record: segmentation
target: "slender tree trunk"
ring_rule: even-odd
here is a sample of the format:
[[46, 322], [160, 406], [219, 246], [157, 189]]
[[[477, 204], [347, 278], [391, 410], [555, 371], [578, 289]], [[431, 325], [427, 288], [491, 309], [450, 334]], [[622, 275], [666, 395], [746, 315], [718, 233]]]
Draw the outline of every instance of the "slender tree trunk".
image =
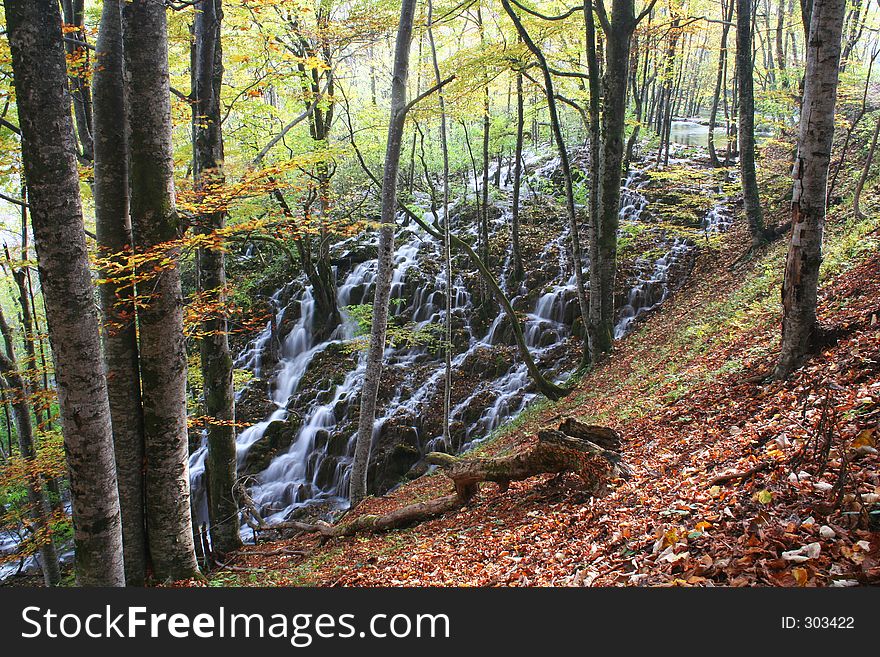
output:
[[[633, 45], [634, 53], [630, 60], [629, 84], [633, 100], [635, 125], [631, 134], [626, 143], [624, 161], [624, 169], [628, 169], [632, 158], [634, 149], [640, 134], [643, 112], [644, 100], [638, 84], [638, 78], [641, 55], [637, 35], [633, 36]], [[646, 72], [647, 69], [647, 62], [649, 54], [646, 50], [644, 54], [643, 65]]]
[[[233, 380], [233, 362], [229, 347], [227, 319], [224, 314], [227, 301], [225, 255], [223, 249], [201, 248], [198, 253], [199, 290], [218, 310], [203, 320], [200, 344], [201, 367], [204, 384], [204, 401], [208, 419], [206, 468], [212, 553], [220, 558], [240, 547], [238, 504], [233, 495], [236, 473], [235, 414]], [[224, 182], [223, 163], [224, 159], [220, 99], [223, 71], [221, 35], [223, 12], [221, 0], [203, 0], [195, 16], [194, 28], [192, 84], [193, 104], [193, 168], [197, 189], [205, 191]], [[199, 231], [208, 234], [223, 229], [226, 222], [225, 211], [218, 211], [199, 217]]]
[[670, 25], [662, 77], [663, 82], [660, 103], [657, 116], [658, 124], [657, 130], [660, 136], [659, 144], [656, 159], [658, 165], [668, 160], [669, 142], [672, 114], [675, 66], [675, 57], [680, 31], [680, 18], [676, 14], [672, 19]]
[[[32, 394], [37, 395], [42, 391], [35, 347], [37, 339], [31, 305], [28, 297], [27, 280], [28, 275], [27, 268], [25, 264], [17, 268], [11, 263], [11, 256], [7, 248], [6, 255], [9, 267], [18, 292], [18, 298], [23, 336], [23, 343], [25, 354], [24, 370], [29, 388]], [[38, 428], [44, 421], [44, 400], [35, 397], [32, 408]], [[27, 262], [27, 243], [23, 241], [21, 257], [23, 263]]]
[[721, 163], [717, 154], [714, 142], [714, 132], [717, 125], [717, 118], [720, 100], [724, 90], [725, 74], [727, 59], [727, 43], [729, 30], [733, 15], [736, 0], [722, 0], [722, 14], [724, 21], [722, 28], [719, 56], [712, 106], [710, 112], [707, 141], [710, 158], [713, 167], [720, 167]]
[[56, 0], [5, 0], [8, 39], [10, 44], [34, 239], [46, 309], [69, 473], [76, 548], [77, 580], [82, 585], [122, 585], [124, 581], [120, 511], [115, 469], [109, 405], [102, 363], [98, 322], [95, 311], [81, 207], [74, 135], [66, 90], [67, 82], [59, 8]]
[[513, 260], [513, 277], [516, 282], [521, 282], [524, 276], [524, 271], [520, 243], [520, 205], [523, 168], [524, 122], [523, 75], [517, 72], [516, 80], [517, 121], [515, 153], [511, 226], [511, 240]]
[[391, 110], [382, 185], [382, 200], [380, 238], [370, 341], [362, 391], [358, 431], [350, 481], [350, 499], [353, 508], [366, 496], [368, 465], [375, 421], [376, 402], [384, 355], [393, 263], [394, 238], [397, 203], [397, 186], [401, 147], [406, 115], [406, 84], [409, 67], [409, 55], [416, 4], [416, 0], [402, 0], [400, 19], [396, 42], [391, 95]]
[[[571, 258], [576, 280], [577, 294], [582, 321], [586, 326], [589, 309], [586, 295], [578, 224], [573, 194], [571, 168], [558, 114], [552, 76], [546, 58], [532, 39], [508, 0], [502, 0], [502, 5], [514, 24], [520, 36], [537, 59], [543, 72], [545, 89], [550, 117], [551, 129], [556, 142], [565, 186], [567, 214], [571, 241]], [[583, 348], [587, 350], [586, 340]]]
[[75, 63], [73, 75], [69, 76], [70, 93], [73, 105], [76, 129], [80, 144], [82, 159], [89, 164], [94, 158], [92, 101], [89, 80], [89, 54], [84, 27], [84, 0], [62, 0], [64, 24], [77, 28], [66, 34], [65, 48], [68, 55]]
[[862, 170], [855, 188], [853, 200], [853, 210], [855, 215], [860, 219], [864, 219], [867, 217], [861, 212], [860, 201], [861, 194], [868, 177], [875, 153], [880, 132], [880, 118], [877, 119], [874, 130], [870, 147]]
[[[451, 396], [452, 380], [452, 301], [454, 289], [450, 238], [449, 207], [450, 203], [449, 186], [450, 167], [449, 163], [448, 130], [445, 97], [442, 87], [438, 92], [438, 99], [441, 115], [440, 133], [443, 162], [443, 248], [444, 270], [446, 279], [445, 294], [444, 349], [444, 362], [445, 366], [443, 398], [444, 402], [443, 426], [444, 445], [451, 446], [450, 419], [452, 408]], [[442, 80], [433, 33], [433, 0], [428, 0], [428, 38], [435, 78], [435, 84], [440, 85]]]
[[0, 403], [2, 403], [4, 414], [4, 424], [7, 436], [7, 457], [11, 457], [14, 453], [13, 446], [13, 429], [10, 414], [10, 405], [8, 396], [4, 387], [0, 387]]
[[[186, 356], [183, 329], [181, 281], [178, 264], [179, 248], [172, 243], [181, 235], [175, 204], [165, 4], [162, 0], [134, 0], [123, 5], [123, 26], [126, 80], [128, 84], [128, 126], [130, 138], [131, 216], [136, 251], [151, 254], [150, 261], [142, 272], [141, 290], [149, 290], [149, 295], [138, 314], [146, 463], [145, 480], [146, 512], [149, 546], [155, 576], [161, 580], [183, 579], [197, 575], [191, 523], [186, 405]], [[155, 264], [160, 271], [146, 273]]]
[[[33, 462], [36, 458], [36, 442], [30, 407], [31, 389], [28, 383], [21, 374], [14, 347], [14, 338], [1, 307], [0, 310], [0, 329], [5, 345], [5, 354], [0, 351], [0, 374], [6, 383], [6, 389], [13, 400], [12, 407], [16, 425], [20, 454], [25, 461]], [[43, 477], [35, 472], [27, 476], [27, 480], [29, 514], [34, 524], [33, 531], [37, 539], [41, 560], [41, 565], [45, 586], [57, 586], [61, 580], [58, 557], [52, 536], [48, 533], [52, 511], [52, 507], [44, 489], [46, 483]]]
[[737, 53], [736, 58], [739, 101], [738, 106], [738, 134], [740, 171], [744, 202], [744, 209], [754, 247], [766, 243], [768, 237], [764, 224], [756, 173], [755, 150], [753, 60], [752, 41], [752, 20], [753, 0], [737, 0]]
[[[146, 577], [147, 557], [144, 511], [144, 441], [133, 284], [114, 280], [115, 273], [108, 266], [101, 276], [104, 282], [100, 287], [105, 368], [112, 424], [121, 510], [126, 583], [133, 586], [142, 586]], [[121, 0], [105, 0], [97, 43], [96, 65], [93, 77], [95, 181], [94, 190], [97, 242], [103, 258], [117, 266], [124, 266], [131, 252], [131, 231], [128, 210], [128, 181], [121, 10]]]
[[783, 314], [781, 355], [775, 371], [776, 378], [784, 378], [801, 365], [812, 349], [817, 330], [817, 292], [826, 206], [826, 187], [832, 145], [841, 48], [841, 35], [846, 0], [815, 0], [812, 11], [805, 76], [804, 96], [798, 141], [798, 157], [795, 165], [792, 204], [792, 233], [786, 264], [782, 294]]
[[777, 19], [775, 31], [776, 64], [781, 82], [782, 87], [787, 89], [789, 85], [786, 73], [786, 61], [784, 45], [785, 41], [785, 33], [784, 29], [785, 21], [785, 0], [777, 0]]

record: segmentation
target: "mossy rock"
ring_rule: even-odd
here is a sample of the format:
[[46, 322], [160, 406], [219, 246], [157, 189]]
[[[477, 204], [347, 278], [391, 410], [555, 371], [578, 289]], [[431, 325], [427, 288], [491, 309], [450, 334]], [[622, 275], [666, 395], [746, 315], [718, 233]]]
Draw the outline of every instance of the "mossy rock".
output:
[[290, 446], [298, 434], [300, 427], [299, 417], [293, 415], [285, 420], [275, 420], [267, 426], [262, 437], [252, 444], [245, 456], [240, 472], [241, 475], [255, 475], [265, 470], [278, 454], [285, 452]]

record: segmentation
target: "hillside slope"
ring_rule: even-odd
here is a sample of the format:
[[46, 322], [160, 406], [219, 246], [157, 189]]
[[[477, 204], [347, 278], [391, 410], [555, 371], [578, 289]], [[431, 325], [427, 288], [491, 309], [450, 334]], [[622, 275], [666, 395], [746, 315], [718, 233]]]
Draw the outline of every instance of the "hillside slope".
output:
[[[880, 480], [876, 447], [880, 409], [880, 267], [878, 220], [856, 221], [830, 215], [820, 305], [820, 319], [836, 338], [786, 383], [764, 382], [778, 348], [779, 292], [785, 245], [782, 241], [742, 263], [748, 240], [740, 222], [717, 244], [702, 249], [689, 282], [616, 347], [612, 360], [583, 377], [572, 395], [557, 404], [541, 403], [491, 437], [479, 449], [484, 454], [501, 454], [525, 448], [538, 428], [566, 415], [616, 428], [624, 438], [623, 454], [636, 474], [628, 481], [618, 481], [605, 498], [593, 500], [580, 491], [576, 476], [538, 477], [512, 484], [506, 493], [488, 484], [475, 501], [461, 511], [400, 531], [320, 542], [311, 536], [299, 536], [248, 547], [212, 576], [211, 585], [489, 586], [494, 585], [854, 585], [880, 582]], [[356, 513], [374, 513], [450, 492], [444, 476], [424, 476], [384, 497], [365, 500]]]

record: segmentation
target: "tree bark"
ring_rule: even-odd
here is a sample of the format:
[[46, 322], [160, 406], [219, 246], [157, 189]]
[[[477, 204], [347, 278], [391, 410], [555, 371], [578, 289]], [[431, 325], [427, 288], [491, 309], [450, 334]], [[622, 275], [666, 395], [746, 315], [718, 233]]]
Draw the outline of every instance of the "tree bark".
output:
[[123, 25], [126, 79], [128, 85], [128, 124], [130, 139], [131, 215], [136, 252], [151, 255], [142, 273], [142, 289], [151, 292], [138, 314], [146, 461], [145, 486], [148, 539], [155, 577], [163, 581], [193, 577], [199, 573], [195, 559], [191, 522], [186, 404], [186, 356], [183, 330], [182, 297], [179, 266], [179, 247], [173, 242], [181, 236], [175, 202], [165, 4], [162, 0], [134, 0], [123, 5]]
[[126, 267], [132, 249], [129, 204], [121, 9], [121, 0], [104, 0], [97, 45], [96, 64], [93, 79], [95, 179], [94, 190], [97, 241], [101, 257], [114, 267], [105, 267], [101, 277], [105, 281], [99, 288], [102, 311], [104, 362], [112, 423], [121, 511], [126, 584], [140, 587], [145, 582], [147, 563], [146, 531], [144, 513], [144, 438], [134, 292], [134, 285], [114, 278], [120, 275], [111, 269]]
[[69, 77], [70, 93], [72, 101], [77, 134], [79, 139], [82, 159], [88, 164], [94, 159], [93, 116], [92, 99], [89, 81], [89, 55], [84, 28], [84, 0], [62, 0], [64, 24], [78, 28], [66, 35], [69, 39], [64, 41], [67, 55], [84, 63], [84, 68]]
[[613, 0], [610, 28], [607, 38], [605, 71], [603, 77], [603, 105], [598, 177], [598, 211], [591, 224], [591, 243], [590, 296], [588, 334], [590, 354], [594, 362], [611, 351], [615, 321], [614, 287], [616, 274], [617, 240], [626, 109], [627, 73], [631, 38], [636, 25], [633, 0]]
[[513, 280], [520, 283], [523, 279], [524, 273], [520, 243], [520, 211], [521, 191], [523, 172], [524, 120], [523, 73], [517, 73], [516, 78], [517, 121], [515, 150], [512, 209], [511, 216], [511, 242], [513, 261]]
[[860, 219], [867, 218], [861, 210], [860, 203], [861, 194], [868, 177], [875, 153], [880, 132], [880, 118], [877, 119], [874, 130], [870, 147], [866, 159], [855, 188], [853, 199], [853, 213]]
[[[199, 290], [216, 310], [203, 320], [200, 344], [201, 369], [204, 383], [204, 403], [208, 418], [206, 472], [211, 545], [213, 554], [221, 559], [241, 546], [238, 505], [233, 494], [236, 472], [235, 414], [233, 380], [233, 363], [228, 340], [228, 326], [225, 310], [227, 302], [225, 253], [221, 246], [217, 248], [200, 248], [198, 256]], [[193, 172], [197, 190], [205, 191], [224, 183], [223, 163], [224, 159], [220, 97], [223, 73], [221, 26], [223, 17], [222, 0], [203, 0], [195, 16], [193, 32], [192, 84], [193, 106]], [[209, 234], [223, 229], [226, 223], [226, 212], [218, 211], [199, 217], [198, 231]]]
[[765, 229], [756, 174], [754, 120], [754, 98], [752, 28], [752, 18], [753, 0], [736, 0], [737, 9], [736, 41], [737, 45], [736, 64], [739, 100], [738, 105], [738, 135], [740, 171], [744, 203], [744, 208], [753, 246], [759, 246], [767, 242], [768, 236]]
[[365, 496], [367, 489], [367, 473], [375, 420], [376, 402], [384, 355], [393, 263], [394, 239], [397, 202], [397, 182], [403, 133], [406, 115], [406, 84], [409, 66], [409, 55], [416, 4], [416, 0], [402, 0], [400, 19], [396, 42], [391, 95], [391, 110], [382, 185], [381, 222], [370, 344], [366, 360], [366, 366], [362, 391], [357, 438], [350, 480], [350, 501], [353, 509]]
[[58, 2], [54, 0], [5, 0], [7, 31], [11, 52], [33, 231], [49, 331], [69, 473], [76, 548], [76, 578], [81, 585], [119, 586], [124, 583], [120, 512], [113, 452], [110, 412], [102, 363], [98, 323], [94, 304], [80, 198], [74, 134], [66, 88], [67, 79]]
[[826, 187], [832, 146], [841, 49], [841, 36], [846, 0], [816, 0], [813, 4], [804, 81], [804, 95], [798, 141], [798, 154], [793, 173], [792, 216], [791, 238], [786, 262], [782, 294], [783, 313], [781, 354], [774, 373], [776, 378], [784, 378], [801, 365], [812, 349], [817, 332], [817, 292], [826, 207]]
[[[451, 251], [449, 214], [450, 198], [449, 191], [450, 173], [447, 117], [444, 90], [438, 89], [438, 99], [441, 116], [440, 132], [443, 163], [443, 256], [446, 281], [445, 290], [444, 345], [444, 363], [445, 369], [443, 395], [444, 404], [443, 427], [443, 438], [446, 445], [451, 447], [450, 420], [452, 408], [451, 394], [452, 384], [452, 300], [454, 287]], [[431, 53], [436, 85], [440, 85], [442, 80], [433, 33], [433, 1], [428, 0], [427, 34]]]

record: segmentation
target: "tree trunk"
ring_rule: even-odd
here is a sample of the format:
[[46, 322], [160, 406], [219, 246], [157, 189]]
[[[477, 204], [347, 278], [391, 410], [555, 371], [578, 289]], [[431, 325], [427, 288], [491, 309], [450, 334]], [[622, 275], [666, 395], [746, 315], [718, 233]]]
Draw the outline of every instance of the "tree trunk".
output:
[[391, 95], [391, 107], [382, 188], [381, 223], [370, 344], [366, 360], [366, 366], [361, 397], [358, 431], [350, 481], [350, 506], [355, 507], [366, 495], [368, 465], [375, 421], [376, 402], [384, 355], [393, 263], [394, 240], [397, 203], [397, 182], [403, 133], [406, 115], [406, 84], [409, 66], [409, 55], [416, 4], [416, 0], [402, 0], [400, 19], [396, 42]]
[[587, 0], [584, 5], [586, 52], [589, 80], [589, 128], [590, 162], [589, 221], [589, 256], [591, 265], [590, 296], [587, 313], [583, 320], [583, 330], [586, 337], [585, 346], [581, 361], [584, 366], [592, 360], [592, 352], [590, 348], [590, 306], [593, 302], [592, 264], [598, 257], [597, 247], [598, 243], [597, 232], [600, 221], [599, 191], [600, 187], [600, 158], [601, 140], [600, 113], [602, 92], [596, 38], [596, 29], [593, 0]]
[[598, 178], [599, 182], [598, 213], [592, 220], [591, 246], [590, 299], [588, 333], [591, 358], [595, 362], [611, 350], [615, 320], [614, 288], [616, 272], [617, 236], [619, 220], [620, 191], [624, 140], [628, 60], [632, 34], [635, 28], [634, 5], [633, 0], [613, 0], [611, 30], [607, 37], [606, 66], [603, 81], [602, 137], [600, 142]]
[[524, 273], [520, 243], [520, 205], [523, 168], [524, 120], [523, 77], [522, 73], [517, 73], [516, 82], [517, 117], [516, 140], [514, 159], [514, 169], [513, 192], [511, 220], [511, 241], [513, 260], [513, 280], [520, 283], [523, 279]]
[[745, 211], [753, 246], [759, 246], [767, 242], [768, 236], [765, 229], [756, 174], [754, 120], [754, 96], [752, 34], [752, 18], [753, 0], [737, 0], [737, 28], [736, 32], [737, 52], [736, 58], [739, 101], [738, 106], [738, 134], [740, 171]]
[[784, 45], [785, 39], [784, 25], [785, 23], [785, 4], [784, 0], [778, 0], [777, 13], [777, 19], [775, 31], [776, 64], [781, 82], [782, 87], [787, 89], [789, 85], [788, 79], [786, 73], [786, 61]]
[[[559, 154], [566, 195], [566, 206], [570, 232], [572, 265], [576, 279], [577, 293], [582, 322], [586, 326], [589, 309], [586, 295], [578, 224], [573, 193], [571, 168], [558, 114], [552, 76], [546, 58], [532, 39], [508, 0], [503, 0], [502, 5], [514, 24], [520, 36], [537, 59], [543, 73], [551, 127]], [[587, 349], [586, 339], [583, 348]]]
[[862, 170], [855, 189], [853, 199], [853, 213], [860, 219], [865, 219], [866, 217], [862, 212], [860, 206], [860, 200], [861, 194], [868, 177], [875, 153], [880, 132], [880, 118], [877, 119], [874, 130], [870, 147]]
[[181, 281], [178, 263], [180, 247], [173, 243], [181, 236], [175, 203], [165, 3], [161, 0], [134, 0], [123, 5], [123, 24], [126, 78], [128, 85], [128, 125], [130, 137], [131, 215], [136, 252], [151, 254], [142, 272], [141, 289], [151, 291], [138, 315], [146, 462], [145, 493], [149, 545], [155, 576], [162, 581], [197, 576], [191, 522], [186, 404], [186, 356], [183, 329]]
[[[443, 163], [443, 257], [446, 282], [445, 291], [444, 344], [444, 363], [445, 367], [443, 397], [444, 401], [443, 418], [443, 438], [446, 445], [451, 447], [450, 420], [452, 409], [451, 395], [452, 383], [452, 300], [454, 288], [451, 251], [449, 213], [450, 198], [449, 191], [450, 173], [448, 139], [448, 129], [444, 89], [438, 89], [438, 99], [441, 116], [440, 132]], [[440, 85], [442, 81], [433, 33], [433, 0], [428, 0], [428, 29], [427, 34], [431, 53], [436, 85]]]
[[811, 350], [817, 331], [817, 292], [826, 206], [826, 186], [832, 145], [841, 48], [841, 35], [846, 0], [816, 0], [813, 4], [805, 74], [804, 95], [798, 141], [798, 157], [795, 165], [792, 201], [792, 232], [786, 263], [782, 294], [783, 314], [781, 355], [775, 371], [776, 378], [784, 378], [801, 365]]
[[[99, 291], [102, 310], [104, 361], [112, 423], [121, 511], [126, 584], [133, 586], [143, 586], [146, 577], [147, 555], [144, 509], [144, 436], [133, 284], [118, 280], [119, 273], [105, 269]], [[131, 252], [131, 231], [128, 203], [127, 137], [126, 133], [121, 10], [121, 0], [105, 0], [97, 43], [96, 65], [93, 77], [95, 172], [94, 192], [97, 242], [103, 258], [115, 267], [124, 267]]]
[[77, 29], [66, 34], [65, 48], [68, 55], [75, 63], [74, 74], [69, 77], [70, 94], [73, 106], [77, 134], [79, 139], [82, 159], [88, 164], [94, 159], [93, 118], [91, 91], [89, 81], [89, 54], [84, 27], [84, 0], [62, 0], [64, 23]]
[[[221, 559], [241, 546], [238, 506], [233, 494], [236, 475], [235, 411], [233, 381], [233, 363], [228, 340], [228, 326], [225, 311], [227, 303], [225, 253], [222, 247], [214, 249], [205, 247], [198, 250], [199, 290], [216, 310], [203, 320], [200, 344], [201, 369], [204, 383], [204, 403], [208, 418], [206, 472], [212, 554]], [[192, 83], [193, 107], [193, 173], [197, 190], [204, 191], [224, 183], [223, 163], [224, 159], [220, 99], [223, 72], [221, 26], [223, 17], [222, 0], [204, 0], [195, 15], [193, 33]], [[221, 210], [201, 216], [198, 222], [200, 232], [210, 234], [223, 229], [226, 223], [226, 213]]]
[[[35, 346], [38, 339], [35, 327], [31, 304], [29, 299], [27, 286], [28, 272], [26, 264], [17, 268], [12, 264], [10, 251], [6, 248], [7, 263], [18, 292], [18, 299], [23, 336], [23, 344], [25, 352], [25, 359], [24, 368], [27, 379], [28, 386], [32, 394], [41, 392], [41, 382], [38, 369]], [[38, 428], [44, 421], [44, 412], [48, 411], [44, 406], [47, 402], [35, 398], [32, 408]], [[26, 263], [28, 254], [27, 242], [23, 241], [21, 256], [22, 262]]]
[[[5, 387], [13, 401], [12, 406], [17, 432], [20, 455], [26, 461], [33, 462], [36, 458], [36, 444], [30, 409], [31, 388], [20, 372], [14, 348], [14, 336], [0, 307], [0, 329], [5, 345], [5, 355], [0, 351], [0, 374], [6, 383]], [[51, 503], [44, 489], [46, 483], [43, 477], [37, 473], [32, 473], [27, 476], [28, 511], [33, 523], [32, 531], [37, 541], [41, 560], [40, 564], [46, 586], [57, 586], [61, 580], [60, 569], [57, 552], [49, 529], [52, 511]]]
[[124, 580], [120, 512], [115, 469], [109, 405], [101, 355], [100, 340], [83, 225], [73, 128], [66, 91], [67, 79], [58, 3], [54, 0], [5, 0], [8, 39], [10, 44], [33, 231], [49, 331], [69, 473], [76, 548], [77, 581], [82, 585], [122, 585]]
[[727, 43], [729, 30], [733, 15], [736, 0], [722, 0], [722, 13], [724, 20], [721, 37], [719, 56], [712, 106], [710, 112], [707, 141], [711, 164], [716, 168], [721, 166], [721, 162], [718, 157], [714, 142], [714, 133], [717, 122], [717, 118], [720, 100], [724, 89], [725, 75], [727, 64]]

